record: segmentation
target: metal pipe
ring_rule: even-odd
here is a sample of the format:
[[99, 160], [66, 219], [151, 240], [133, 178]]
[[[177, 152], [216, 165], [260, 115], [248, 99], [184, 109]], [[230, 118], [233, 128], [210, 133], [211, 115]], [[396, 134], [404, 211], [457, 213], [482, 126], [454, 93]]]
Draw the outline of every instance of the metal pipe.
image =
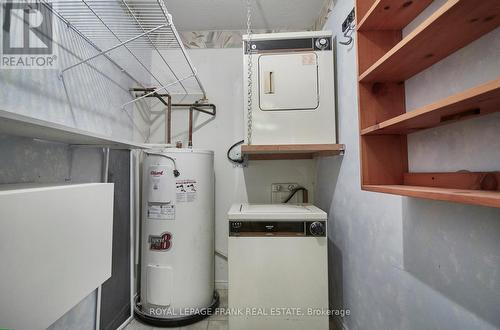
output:
[[197, 111], [200, 112], [208, 114], [214, 116], [216, 115], [216, 106], [212, 104], [209, 106], [212, 107], [212, 112], [210, 112], [204, 109], [202, 109], [198, 106], [193, 106], [192, 108]]
[[189, 126], [188, 143], [188, 148], [192, 148], [193, 142], [193, 137], [192, 139], [193, 133], [193, 107], [190, 107], [189, 112]]
[[122, 110], [124, 110], [126, 106], [132, 103], [134, 103], [144, 98], [148, 97], [153, 94], [166, 89], [166, 87], [169, 87], [176, 84], [193, 77], [193, 75], [189, 75], [177, 81], [175, 81], [166, 85], [163, 87], [158, 88], [141, 96], [123, 104], [121, 105]]
[[[216, 115], [216, 104], [206, 103], [176, 103], [171, 105], [171, 107], [186, 107], [193, 108], [194, 110], [214, 116]], [[163, 94], [155, 93], [156, 88], [132, 88], [131, 91], [136, 92], [151, 92], [142, 96], [149, 97], [157, 97], [155, 98], [164, 97], [171, 98], [170, 94]], [[208, 107], [212, 109], [212, 113], [202, 108], [203, 107]], [[166, 104], [163, 100], [162, 103]]]
[[[170, 144], [171, 144], [171, 121], [172, 103], [172, 99], [170, 95], [168, 94], [162, 94], [154, 93], [154, 89], [152, 88], [133, 88], [130, 90], [134, 92], [137, 91], [153, 91], [153, 94], [152, 94], [146, 97], [154, 97], [158, 99], [162, 103], [166, 106], [165, 111], [165, 143]], [[167, 102], [163, 98], [167, 98]], [[204, 112], [206, 111], [201, 110]]]

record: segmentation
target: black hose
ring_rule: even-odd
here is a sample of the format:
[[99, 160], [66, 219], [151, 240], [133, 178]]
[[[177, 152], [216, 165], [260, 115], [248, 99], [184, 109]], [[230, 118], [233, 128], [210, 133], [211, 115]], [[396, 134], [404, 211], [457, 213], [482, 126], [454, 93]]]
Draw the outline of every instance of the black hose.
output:
[[227, 152], [227, 156], [228, 160], [234, 163], [240, 164], [244, 163], [244, 159], [242, 155], [239, 159], [237, 159], [231, 158], [230, 154], [233, 149], [239, 145], [243, 144], [244, 142], [244, 140], [242, 140], [237, 142], [230, 147]]
[[[303, 187], [296, 187], [285, 200], [283, 203], [288, 203], [298, 191], [302, 191], [307, 192], [309, 191], [305, 188]], [[307, 201], [302, 201], [305, 203], [307, 203]]]

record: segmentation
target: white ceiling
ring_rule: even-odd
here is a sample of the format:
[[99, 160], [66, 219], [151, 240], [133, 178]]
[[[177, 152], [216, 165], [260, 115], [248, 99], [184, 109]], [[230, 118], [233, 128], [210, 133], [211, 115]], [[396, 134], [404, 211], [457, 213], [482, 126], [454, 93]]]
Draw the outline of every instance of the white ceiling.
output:
[[[232, 30], [242, 30], [246, 29], [246, 0], [166, 0], [168, 10], [172, 14], [174, 23], [179, 31], [209, 31]], [[253, 7], [252, 29], [281, 30], [300, 30], [312, 28], [311, 27], [319, 16], [322, 8], [326, 1], [324, 0], [252, 0]]]

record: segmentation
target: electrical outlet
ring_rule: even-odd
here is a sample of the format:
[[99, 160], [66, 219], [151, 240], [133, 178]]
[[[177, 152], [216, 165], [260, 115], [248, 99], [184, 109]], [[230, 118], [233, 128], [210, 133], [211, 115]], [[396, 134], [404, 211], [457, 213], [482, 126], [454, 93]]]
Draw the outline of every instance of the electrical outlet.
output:
[[351, 12], [348, 15], [342, 24], [342, 32], [344, 32], [348, 29], [350, 25], [355, 19], [355, 12], [354, 7]]
[[[292, 191], [298, 187], [299, 187], [299, 183], [273, 183], [271, 186], [271, 202], [272, 204], [276, 204], [283, 203], [284, 200], [289, 196]], [[296, 194], [290, 201], [292, 203], [298, 203], [300, 194]]]

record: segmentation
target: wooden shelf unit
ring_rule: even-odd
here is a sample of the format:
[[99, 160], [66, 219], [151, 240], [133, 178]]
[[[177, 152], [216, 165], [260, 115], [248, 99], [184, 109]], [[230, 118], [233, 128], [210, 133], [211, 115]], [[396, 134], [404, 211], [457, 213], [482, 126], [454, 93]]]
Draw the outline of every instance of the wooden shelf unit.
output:
[[408, 159], [407, 134], [420, 130], [500, 111], [500, 78], [487, 82], [410, 112], [406, 112], [404, 81], [496, 28], [500, 25], [500, 2], [495, 0], [476, 1], [472, 0], [449, 0], [405, 37], [402, 36], [402, 29], [429, 5], [430, 1], [356, 0], [358, 67], [361, 173], [362, 190], [494, 207], [500, 207], [500, 177], [497, 172], [485, 173], [408, 173]]
[[[358, 31], [369, 30], [400, 30], [406, 26], [410, 22], [423, 10], [430, 4], [431, 4], [433, 0], [419, 0], [412, 2], [413, 1], [390, 0], [376, 0], [364, 15], [363, 19], [361, 19], [357, 28]], [[365, 1], [365, 3], [370, 3], [370, 1]]]
[[[391, 47], [387, 52], [373, 63], [369, 61], [363, 65], [359, 80], [363, 82], [398, 82], [407, 79], [439, 61], [483, 35], [495, 29], [500, 23], [500, 2], [493, 0], [476, 1], [472, 0], [449, 0], [427, 19], [404, 38]], [[367, 39], [374, 33], [380, 39], [385, 34], [391, 35], [394, 31], [388, 32], [377, 30], [362, 30], [361, 33], [366, 35]], [[417, 0], [407, 7], [417, 6]], [[366, 19], [375, 13], [371, 12]], [[391, 17], [386, 19], [391, 21]]]
[[250, 160], [264, 160], [295, 159], [311, 159], [315, 157], [339, 155], [343, 153], [345, 149], [344, 144], [296, 144], [292, 145], [243, 145], [241, 149], [242, 154], [248, 156]]
[[408, 112], [361, 130], [361, 135], [386, 134], [407, 134], [424, 129], [430, 128], [454, 122], [500, 111], [500, 78], [472, 88], [421, 108]]
[[368, 191], [391, 194], [417, 198], [429, 199], [433, 200], [446, 201], [467, 204], [500, 208], [500, 193], [498, 192], [466, 190], [461, 190], [446, 188], [441, 188], [417, 186], [397, 185], [366, 185], [362, 188]]

